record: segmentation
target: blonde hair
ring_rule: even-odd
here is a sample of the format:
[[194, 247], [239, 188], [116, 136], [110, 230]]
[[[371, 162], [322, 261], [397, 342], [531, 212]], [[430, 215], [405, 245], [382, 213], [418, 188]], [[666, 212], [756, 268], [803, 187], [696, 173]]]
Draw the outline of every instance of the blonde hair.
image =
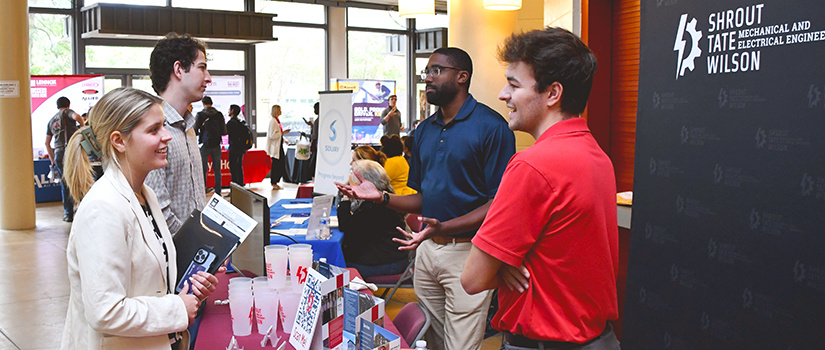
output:
[[371, 160], [376, 162], [382, 166], [386, 163], [387, 157], [383, 152], [377, 151], [371, 146], [360, 146], [354, 149], [354, 153], [356, 160]]
[[119, 167], [118, 154], [112, 145], [110, 137], [113, 132], [118, 131], [125, 136], [129, 135], [152, 107], [163, 103], [160, 98], [141, 90], [130, 88], [118, 88], [103, 96], [89, 113], [87, 124], [71, 137], [66, 147], [64, 178], [72, 196], [79, 203], [94, 183], [93, 170], [86, 152], [80, 144], [83, 138], [81, 130], [92, 128], [95, 140], [99, 145], [102, 152], [101, 160], [105, 169], [111, 161]]
[[273, 105], [271, 109], [271, 115], [273, 118], [276, 117], [275, 111], [277, 110], [278, 112], [282, 113], [281, 106], [276, 104], [277, 105]]

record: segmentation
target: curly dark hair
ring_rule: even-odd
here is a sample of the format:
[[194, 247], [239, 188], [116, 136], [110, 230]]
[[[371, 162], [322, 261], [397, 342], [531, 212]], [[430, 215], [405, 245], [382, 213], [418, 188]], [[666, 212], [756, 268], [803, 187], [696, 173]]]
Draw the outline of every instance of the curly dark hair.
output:
[[581, 114], [585, 108], [588, 100], [597, 66], [596, 58], [587, 46], [583, 43], [579, 37], [567, 30], [556, 27], [548, 27], [542, 30], [536, 30], [525, 33], [511, 35], [499, 49], [498, 55], [500, 60], [509, 63], [522, 62], [531, 66], [536, 82], [534, 89], [538, 92], [544, 92], [554, 82], [559, 82], [563, 88], [561, 107], [563, 113], [574, 115]]
[[178, 35], [177, 33], [171, 32], [157, 42], [151, 54], [149, 67], [152, 86], [156, 93], [160, 94], [166, 90], [176, 61], [180, 62], [187, 73], [198, 56], [198, 52], [206, 53], [207, 46], [204, 42], [192, 37], [188, 34]]
[[381, 145], [381, 150], [388, 158], [403, 155], [404, 146], [399, 136], [397, 135], [392, 135], [386, 136], [386, 135], [380, 139]]

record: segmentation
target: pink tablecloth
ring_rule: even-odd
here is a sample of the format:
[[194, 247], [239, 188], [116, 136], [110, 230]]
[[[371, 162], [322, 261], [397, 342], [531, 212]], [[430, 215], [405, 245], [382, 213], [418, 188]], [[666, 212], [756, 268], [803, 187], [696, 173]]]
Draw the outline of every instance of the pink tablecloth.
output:
[[[213, 300], [225, 300], [228, 296], [228, 280], [237, 275], [217, 274], [219, 281], [217, 289], [208, 300], [201, 318], [195, 349], [200, 350], [225, 350], [232, 337], [232, 330], [229, 305], [215, 305]], [[258, 333], [254, 325], [251, 336], [235, 337], [240, 346], [247, 350], [256, 349], [261, 349], [260, 342], [264, 337]], [[396, 335], [400, 333], [387, 315], [385, 316], [385, 328]], [[361, 277], [357, 270], [349, 268], [351, 277]], [[279, 326], [278, 334], [283, 340], [287, 340], [289, 335], [281, 331]], [[401, 337], [401, 348], [409, 348], [406, 342]], [[362, 292], [372, 295], [372, 292], [367, 289]], [[288, 343], [285, 349], [295, 349]], [[271, 348], [271, 344], [267, 343], [267, 348]]]

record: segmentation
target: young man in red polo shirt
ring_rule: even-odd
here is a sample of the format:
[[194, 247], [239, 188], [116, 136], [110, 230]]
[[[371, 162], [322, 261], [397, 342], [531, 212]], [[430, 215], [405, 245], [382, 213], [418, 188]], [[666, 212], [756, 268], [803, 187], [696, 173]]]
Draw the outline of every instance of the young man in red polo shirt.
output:
[[493, 326], [504, 333], [504, 349], [619, 349], [619, 343], [607, 321], [618, 318], [616, 282], [618, 262], [618, 234], [615, 198], [616, 188], [612, 163], [593, 138], [581, 114], [586, 106], [597, 64], [594, 56], [578, 37], [563, 28], [547, 28], [509, 37], [499, 52], [500, 59], [509, 64], [506, 73], [507, 83], [499, 95], [510, 110], [509, 128], [530, 133], [537, 140], [534, 145], [514, 156], [509, 162], [500, 186], [482, 226], [472, 241], [474, 245], [465, 263], [461, 278], [462, 287], [471, 294], [499, 287], [499, 310], [493, 320]]

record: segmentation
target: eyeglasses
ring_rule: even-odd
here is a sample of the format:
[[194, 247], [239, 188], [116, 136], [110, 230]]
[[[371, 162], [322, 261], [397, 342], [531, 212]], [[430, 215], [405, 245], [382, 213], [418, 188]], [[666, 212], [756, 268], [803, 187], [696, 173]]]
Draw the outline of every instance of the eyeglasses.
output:
[[434, 77], [435, 77], [439, 76], [444, 69], [447, 69], [462, 70], [461, 68], [444, 66], [437, 65], [433, 65], [433, 66], [426, 68], [420, 72], [420, 76], [422, 80], [426, 79], [428, 75]]

